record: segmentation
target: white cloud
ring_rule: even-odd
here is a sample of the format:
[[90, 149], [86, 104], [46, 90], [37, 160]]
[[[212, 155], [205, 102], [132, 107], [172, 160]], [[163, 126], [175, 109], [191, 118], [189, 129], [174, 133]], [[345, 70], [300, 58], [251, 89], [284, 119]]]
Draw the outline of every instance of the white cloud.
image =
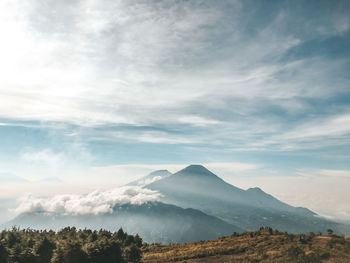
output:
[[341, 136], [346, 134], [350, 134], [350, 114], [346, 113], [347, 114], [340, 114], [333, 116], [321, 119], [316, 119], [308, 123], [300, 125], [293, 130], [282, 135], [282, 139], [297, 139], [318, 138], [322, 138], [330, 136]]
[[[171, 95], [168, 104], [177, 98], [181, 99], [185, 95], [166, 88], [153, 88], [154, 84], [163, 78], [159, 64], [172, 60], [182, 52], [187, 57], [201, 45], [196, 43], [202, 38], [201, 28], [214, 22], [218, 14], [213, 10], [199, 7], [194, 9], [186, 5], [172, 7], [162, 3], [145, 4], [141, 3], [128, 5], [111, 1], [91, 1], [83, 3], [52, 3], [51, 8], [37, 1], [31, 5], [24, 5], [19, 1], [3, 5], [2, 25], [12, 37], [4, 34], [1, 49], [5, 53], [0, 63], [4, 70], [0, 88], [3, 100], [0, 108], [0, 112], [9, 118], [49, 121], [61, 121], [83, 125], [96, 125], [108, 123], [139, 123], [142, 118], [130, 118], [134, 114], [127, 115], [119, 110], [125, 105], [134, 108], [137, 104], [147, 116], [148, 106], [163, 105], [165, 97]], [[18, 21], [18, 14], [22, 14], [20, 21]], [[182, 41], [189, 38], [194, 41]], [[22, 39], [14, 38], [17, 34]], [[69, 11], [65, 6], [69, 4]], [[10, 64], [17, 65], [11, 68]], [[20, 74], [21, 78], [16, 77]]]
[[189, 138], [186, 136], [176, 136], [161, 132], [146, 132], [139, 135], [139, 136], [135, 138], [136, 137], [132, 138], [135, 139], [141, 142], [151, 143], [172, 144], [190, 144], [197, 143], [200, 141], [197, 139]]
[[[6, 30], [0, 49], [8, 59], [3, 58], [0, 63], [4, 71], [0, 84], [0, 93], [3, 99], [0, 109], [1, 114], [9, 118], [46, 121], [61, 121], [87, 126], [110, 124], [126, 124], [187, 123], [196, 126], [217, 125], [220, 120], [185, 111], [182, 106], [194, 100], [204, 100], [203, 103], [219, 102], [231, 96], [254, 98], [259, 97], [280, 98], [320, 94], [324, 91], [332, 92], [333, 88], [311, 89], [304, 79], [312, 72], [312, 77], [332, 64], [327, 62], [327, 67], [320, 67], [320, 61], [313, 63], [307, 60], [285, 65], [263, 62], [266, 58], [279, 56], [291, 47], [301, 42], [293, 36], [281, 34], [280, 29], [286, 19], [286, 14], [281, 13], [253, 39], [244, 37], [238, 26], [238, 14], [228, 16], [220, 6], [170, 2], [143, 2], [132, 4], [105, 0], [99, 1], [51, 3], [50, 7], [39, 1], [30, 5], [15, 1], [3, 5], [2, 25]], [[216, 60], [215, 55], [221, 55], [211, 34], [217, 34], [219, 39], [229, 37], [228, 41], [232, 41], [232, 46], [222, 47], [228, 55]], [[274, 79], [274, 74], [280, 71], [293, 71], [293, 77], [287, 82]], [[213, 58], [208, 57], [207, 48], [211, 48]], [[236, 2], [237, 13], [241, 6]], [[223, 26], [221, 20], [227, 21], [227, 25]], [[302, 74], [306, 69], [308, 74]]]
[[56, 167], [60, 165], [64, 162], [64, 154], [62, 153], [55, 153], [50, 149], [43, 149], [45, 150], [31, 152], [33, 151], [31, 151], [23, 152], [21, 155], [21, 159], [27, 162], [29, 162], [38, 164], [44, 164], [49, 166]]
[[148, 178], [140, 181], [138, 183], [139, 186], [144, 186], [148, 184], [150, 184], [159, 180], [163, 178], [162, 176], [156, 176], [152, 178]]
[[327, 176], [334, 176], [349, 177], [350, 179], [350, 171], [348, 170], [321, 170], [320, 169], [319, 174]]
[[[309, 119], [292, 127], [282, 118], [276, 118], [263, 111], [274, 107], [291, 115], [305, 113], [311, 106], [301, 98], [324, 98], [345, 91], [347, 84], [340, 74], [344, 69], [345, 60], [328, 60], [322, 57], [305, 58], [283, 62], [279, 61], [288, 50], [304, 41], [285, 28], [290, 20], [290, 14], [285, 11], [278, 12], [264, 27], [258, 27], [257, 32], [252, 35], [242, 29], [241, 13], [242, 3], [236, 2], [221, 4], [195, 2], [154, 2], [150, 1], [134, 3], [107, 0], [99, 1], [50, 1], [50, 5], [39, 1], [24, 4], [20, 1], [5, 1], [0, 8], [0, 24], [3, 34], [0, 43], [2, 77], [0, 81], [0, 116], [10, 119], [61, 122], [87, 127], [118, 125], [167, 127], [171, 130], [185, 130], [181, 135], [165, 131], [146, 131], [142, 130], [106, 132], [101, 129], [88, 139], [133, 140], [145, 143], [188, 144], [213, 143], [240, 150], [270, 149], [291, 150], [306, 144], [295, 145], [289, 142], [299, 136], [308, 141], [322, 132], [344, 135], [348, 131], [347, 120], [332, 123], [332, 129], [324, 129], [328, 117], [318, 116], [312, 127], [307, 128]], [[348, 22], [342, 17], [336, 24], [341, 28]], [[300, 127], [305, 130], [304, 135], [296, 134]], [[225, 11], [228, 4], [232, 7], [231, 14]]]
[[178, 119], [179, 122], [181, 123], [190, 124], [194, 126], [198, 126], [203, 127], [211, 125], [219, 125], [223, 123], [221, 122], [216, 120], [204, 118], [203, 117], [192, 115], [188, 115], [190, 116], [183, 116]]
[[117, 188], [106, 191], [99, 191], [97, 190], [85, 195], [59, 195], [47, 198], [40, 198], [29, 195], [21, 199], [21, 202], [15, 210], [16, 213], [33, 212], [43, 211], [46, 212], [54, 212], [66, 214], [80, 215], [87, 214], [94, 214], [113, 213], [113, 207], [118, 204], [127, 204], [127, 203], [139, 205], [151, 201], [156, 201], [161, 196], [158, 192], [136, 186], [124, 186], [126, 187]]

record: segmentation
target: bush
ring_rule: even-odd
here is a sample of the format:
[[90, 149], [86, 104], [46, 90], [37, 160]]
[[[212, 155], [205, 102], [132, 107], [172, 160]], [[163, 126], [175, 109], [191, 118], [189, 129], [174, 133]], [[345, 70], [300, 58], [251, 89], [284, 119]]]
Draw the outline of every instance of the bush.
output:
[[293, 246], [291, 246], [287, 251], [287, 253], [290, 259], [295, 260], [293, 261], [297, 261], [303, 258], [304, 258], [305, 254], [305, 253], [301, 248]]

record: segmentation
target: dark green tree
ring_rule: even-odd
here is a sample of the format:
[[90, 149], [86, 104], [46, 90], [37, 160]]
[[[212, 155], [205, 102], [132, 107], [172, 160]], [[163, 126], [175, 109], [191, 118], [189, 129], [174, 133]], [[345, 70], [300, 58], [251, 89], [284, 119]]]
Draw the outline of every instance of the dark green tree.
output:
[[116, 235], [119, 240], [123, 241], [126, 237], [126, 232], [125, 234], [122, 228], [121, 228], [117, 231]]
[[327, 229], [328, 235], [333, 235], [334, 231], [332, 229], [328, 229], [328, 231]]
[[124, 255], [127, 262], [137, 263], [142, 261], [141, 260], [142, 256], [141, 251], [134, 243], [133, 245], [126, 247], [124, 251]]
[[37, 263], [45, 263], [50, 262], [51, 259], [53, 254], [53, 251], [55, 247], [55, 243], [49, 240], [48, 238], [44, 237], [44, 238], [40, 240], [34, 245], [34, 249], [33, 249], [37, 259]]
[[119, 242], [115, 240], [109, 240], [105, 238], [102, 239], [86, 245], [85, 250], [87, 254], [89, 262], [94, 263], [122, 263], [123, 261], [122, 252], [121, 247]]
[[127, 246], [128, 246], [134, 243], [135, 242], [134, 238], [135, 237], [131, 235], [127, 235], [124, 241], [124, 245]]
[[82, 247], [80, 242], [75, 240], [69, 240], [63, 243], [62, 243], [58, 249], [56, 249], [55, 254], [52, 261], [54, 263], [86, 263], [87, 261], [87, 257], [86, 253], [82, 250]]
[[137, 247], [141, 248], [142, 246], [142, 239], [137, 233], [134, 238], [134, 241]]
[[35, 256], [32, 252], [32, 249], [31, 249], [27, 247], [26, 247], [24, 248], [23, 248], [20, 254], [20, 260], [19, 258], [18, 262], [23, 263], [35, 263]]
[[8, 253], [5, 246], [1, 243], [3, 242], [0, 242], [0, 263], [7, 263], [8, 261]]
[[112, 233], [106, 230], [94, 231], [86, 229], [82, 230], [78, 230], [73, 227], [67, 227], [56, 233], [53, 231], [45, 231], [27, 229], [21, 230], [17, 228], [10, 230], [5, 230], [0, 232], [0, 263], [13, 263], [15, 262], [24, 263], [111, 263], [140, 262], [141, 258], [141, 253], [142, 239], [138, 236], [129, 235], [121, 229], [118, 232]]

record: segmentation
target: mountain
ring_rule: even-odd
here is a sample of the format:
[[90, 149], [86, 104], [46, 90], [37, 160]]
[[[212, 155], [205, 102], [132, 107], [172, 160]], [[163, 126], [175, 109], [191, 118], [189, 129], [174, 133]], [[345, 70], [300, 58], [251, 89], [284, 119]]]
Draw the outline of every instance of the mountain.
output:
[[255, 230], [264, 225], [277, 229], [294, 233], [309, 232], [324, 232], [329, 228], [344, 232], [346, 229], [342, 225], [317, 216], [317, 214], [305, 208], [298, 207], [294, 207], [282, 202], [258, 188], [252, 188], [244, 190], [227, 183], [216, 175], [201, 165], [191, 165], [174, 174], [145, 186], [146, 188], [158, 191], [163, 195], [161, 202], [172, 204], [186, 208], [191, 207], [202, 211], [207, 214], [215, 216], [229, 223], [248, 231]]
[[129, 186], [133, 186], [144, 185], [149, 184], [156, 181], [167, 177], [171, 175], [173, 173], [171, 173], [167, 170], [158, 170], [153, 172], [152, 172], [146, 176], [143, 177], [127, 184]]
[[28, 182], [27, 180], [21, 177], [15, 175], [11, 173], [0, 173], [0, 182], [3, 183], [24, 183]]
[[[246, 191], [227, 183], [216, 175], [201, 165], [191, 165], [169, 177], [149, 184], [145, 187], [152, 189], [157, 190], [166, 195], [166, 198], [173, 199], [174, 202], [181, 201], [183, 195], [196, 199], [200, 198], [209, 199], [216, 201], [219, 200], [226, 203], [241, 205], [246, 205], [258, 208], [271, 209], [275, 209], [283, 211], [299, 212], [303, 212], [313, 216], [315, 214], [308, 210], [301, 210], [284, 203], [278, 200], [272, 196], [264, 192], [259, 188], [251, 188]], [[202, 200], [201, 203], [205, 203]]]
[[[350, 226], [330, 221], [305, 208], [291, 206], [266, 193], [261, 189], [256, 187], [244, 190], [229, 184], [201, 165], [191, 165], [173, 174], [166, 170], [156, 171], [144, 177], [129, 184], [131, 188], [136, 185], [138, 189], [146, 188], [160, 193], [160, 198], [155, 202], [148, 202], [141, 204], [119, 203], [114, 205], [112, 213], [76, 215], [72, 215], [65, 212], [49, 213], [44, 211], [40, 212], [29, 212], [21, 214], [3, 226], [8, 228], [16, 225], [22, 228], [47, 229], [59, 229], [66, 226], [74, 226], [78, 228], [87, 228], [98, 229], [102, 228], [113, 231], [121, 227], [129, 233], [141, 235], [146, 242], [179, 243], [213, 239], [223, 235], [230, 235], [234, 232], [255, 231], [262, 226], [266, 226], [291, 233], [321, 232], [326, 233], [328, 229], [333, 229], [335, 233], [350, 234]], [[132, 197], [137, 192], [129, 191]], [[126, 200], [127, 196], [120, 200]]]
[[2, 227], [10, 228], [13, 226], [18, 226], [22, 228], [45, 229], [49, 229], [58, 230], [66, 226], [74, 226], [78, 228], [104, 229], [115, 231], [121, 227], [129, 233], [134, 234], [138, 233], [147, 242], [178, 243], [191, 242], [214, 239], [224, 235], [230, 235], [234, 232], [241, 232], [241, 229], [213, 216], [210, 216], [198, 210], [190, 208], [184, 209], [173, 205], [165, 204], [158, 202], [150, 202], [140, 205], [135, 205], [127, 204], [115, 206], [113, 213], [94, 215], [70, 215], [58, 213], [38, 212], [23, 213]]

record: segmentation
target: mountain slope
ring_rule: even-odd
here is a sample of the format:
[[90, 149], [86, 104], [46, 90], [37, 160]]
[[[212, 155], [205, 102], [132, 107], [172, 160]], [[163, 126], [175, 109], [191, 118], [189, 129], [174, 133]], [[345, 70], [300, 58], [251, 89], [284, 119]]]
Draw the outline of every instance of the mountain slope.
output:
[[215, 217], [207, 215], [199, 210], [191, 209], [185, 209], [172, 205], [165, 204], [158, 202], [149, 202], [141, 205], [135, 205], [127, 204], [114, 206], [114, 212], [110, 214], [90, 215], [70, 215], [57, 213], [37, 212], [25, 213], [20, 215], [13, 220], [7, 223], [4, 227], [18, 226], [22, 228], [45, 229], [52, 229], [57, 230], [66, 226], [74, 226], [78, 228], [105, 229], [113, 231], [121, 227], [129, 233], [141, 235], [145, 241], [151, 243], [155, 242], [170, 243], [174, 243], [193, 242], [203, 240], [214, 239], [223, 235], [227, 235], [243, 230]]
[[316, 216], [316, 214], [305, 208], [299, 208], [291, 206], [282, 202], [258, 188], [253, 188], [246, 190], [241, 189], [227, 183], [201, 165], [190, 165], [184, 169], [168, 177], [144, 186], [150, 189], [158, 191], [163, 194], [162, 202], [173, 204], [184, 208], [191, 207], [220, 218], [232, 224], [249, 231], [258, 229], [260, 226], [265, 225], [282, 230], [296, 233], [314, 231], [325, 231], [329, 228], [338, 229], [342, 231], [341, 225]]
[[225, 202], [248, 205], [250, 206], [277, 209], [288, 211], [294, 211], [295, 208], [281, 202], [270, 195], [267, 194], [258, 188], [249, 189], [246, 191], [229, 184], [211, 172], [201, 165], [191, 165], [170, 176], [147, 185], [146, 187], [152, 189], [157, 190], [165, 194], [168, 199], [174, 199], [174, 201], [181, 199], [183, 195], [193, 198], [202, 196], [206, 199], [218, 199]]

